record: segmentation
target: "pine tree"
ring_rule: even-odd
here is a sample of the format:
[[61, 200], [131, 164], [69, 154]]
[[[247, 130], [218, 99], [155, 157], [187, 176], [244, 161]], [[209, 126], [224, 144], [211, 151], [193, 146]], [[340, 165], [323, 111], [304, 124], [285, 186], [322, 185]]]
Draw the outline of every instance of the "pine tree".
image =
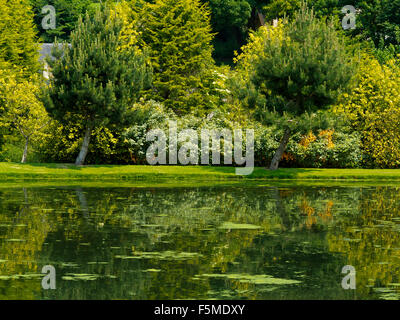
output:
[[134, 48], [129, 48], [125, 50], [121, 50], [120, 32], [123, 24], [117, 19], [110, 17], [110, 11], [108, 5], [101, 5], [92, 19], [87, 13], [84, 20], [80, 18], [76, 29], [71, 36], [71, 46], [64, 45], [63, 54], [55, 48], [54, 54], [58, 59], [51, 64], [53, 77], [50, 84], [45, 102], [46, 108], [51, 116], [62, 123], [78, 122], [84, 124], [86, 129], [81, 149], [76, 161], [77, 166], [83, 164], [88, 151], [92, 130], [97, 127], [121, 123], [127, 113], [127, 109], [138, 97], [142, 89], [150, 83], [151, 72], [145, 55]]
[[315, 17], [312, 9], [308, 9], [304, 2], [292, 23], [286, 23], [283, 32], [283, 36], [273, 37], [273, 33], [266, 32], [267, 36], [262, 43], [262, 52], [254, 62], [254, 73], [251, 78], [256, 87], [263, 91], [269, 101], [272, 111], [276, 111], [284, 120], [282, 124], [285, 129], [280, 145], [271, 162], [270, 169], [277, 169], [290, 137], [302, 122], [298, 120], [305, 115], [326, 109], [335, 102], [342, 92], [348, 90], [355, 71], [352, 61], [343, 41], [339, 37], [332, 22], [328, 23]]

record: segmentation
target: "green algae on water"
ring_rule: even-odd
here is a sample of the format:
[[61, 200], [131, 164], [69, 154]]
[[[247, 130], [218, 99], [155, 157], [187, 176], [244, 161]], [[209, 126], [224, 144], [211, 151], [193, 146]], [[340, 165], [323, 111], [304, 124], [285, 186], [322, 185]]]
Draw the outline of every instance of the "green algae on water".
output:
[[276, 278], [272, 276], [268, 275], [260, 275], [238, 274], [203, 274], [201, 275], [196, 275], [195, 278], [202, 278], [200, 277], [209, 278], [225, 278], [225, 279], [238, 281], [244, 283], [248, 283], [258, 285], [283, 285], [298, 284], [302, 281], [288, 279]]

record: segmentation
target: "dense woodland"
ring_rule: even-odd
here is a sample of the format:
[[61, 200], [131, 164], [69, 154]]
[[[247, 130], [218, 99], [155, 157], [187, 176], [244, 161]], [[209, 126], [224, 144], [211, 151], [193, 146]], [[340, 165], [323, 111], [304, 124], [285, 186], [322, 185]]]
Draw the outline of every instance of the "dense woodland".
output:
[[[106, 1], [76, 0], [0, 0], [0, 161], [25, 162], [58, 162], [82, 164], [146, 164], [146, 132], [155, 128], [167, 129], [169, 120], [177, 120], [179, 128], [204, 129], [238, 128], [255, 129], [255, 164], [261, 166], [347, 168], [361, 167], [380, 168], [400, 168], [400, 0], [343, 1], [339, 0], [319, 0], [304, 2], [300, 0], [153, 0]], [[43, 77], [44, 63], [39, 58], [40, 43], [54, 43], [55, 49], [46, 61], [51, 71], [50, 80]], [[341, 10], [346, 4], [356, 7], [355, 29], [343, 30], [342, 21], [347, 16]], [[41, 10], [51, 4], [56, 10], [56, 29], [43, 29], [42, 21], [48, 13]]]

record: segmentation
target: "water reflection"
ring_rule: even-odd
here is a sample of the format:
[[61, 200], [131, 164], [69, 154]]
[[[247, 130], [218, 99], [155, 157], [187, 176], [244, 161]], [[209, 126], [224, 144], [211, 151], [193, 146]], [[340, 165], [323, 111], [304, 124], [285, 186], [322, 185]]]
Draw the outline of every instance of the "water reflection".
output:
[[[0, 188], [0, 299], [255, 299], [400, 299], [400, 193], [397, 187], [324, 187], [319, 186], [271, 187], [158, 188], [92, 188], [70, 187], [22, 188]], [[45, 265], [54, 265], [57, 271], [57, 290], [43, 290], [41, 286], [41, 268]], [[341, 286], [341, 268], [347, 264], [355, 267], [357, 272], [357, 290], [343, 290]]]

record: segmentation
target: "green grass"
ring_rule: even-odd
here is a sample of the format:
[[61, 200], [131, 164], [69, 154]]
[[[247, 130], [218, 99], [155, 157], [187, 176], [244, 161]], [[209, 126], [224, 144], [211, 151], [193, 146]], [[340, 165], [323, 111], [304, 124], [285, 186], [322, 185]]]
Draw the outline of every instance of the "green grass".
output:
[[361, 181], [378, 180], [400, 182], [400, 169], [298, 169], [294, 168], [271, 171], [261, 168], [255, 168], [253, 174], [249, 176], [239, 176], [235, 174], [235, 169], [231, 167], [193, 166], [130, 166], [108, 165], [98, 165], [77, 167], [71, 164], [32, 164], [0, 163], [0, 182], [11, 182], [24, 181], [29, 182], [62, 181], [101, 182], [134, 182], [147, 181], [151, 182], [166, 181], [177, 183], [181, 182], [196, 181], [204, 183], [256, 181], [261, 182], [288, 180], [339, 180], [344, 181], [357, 180]]

